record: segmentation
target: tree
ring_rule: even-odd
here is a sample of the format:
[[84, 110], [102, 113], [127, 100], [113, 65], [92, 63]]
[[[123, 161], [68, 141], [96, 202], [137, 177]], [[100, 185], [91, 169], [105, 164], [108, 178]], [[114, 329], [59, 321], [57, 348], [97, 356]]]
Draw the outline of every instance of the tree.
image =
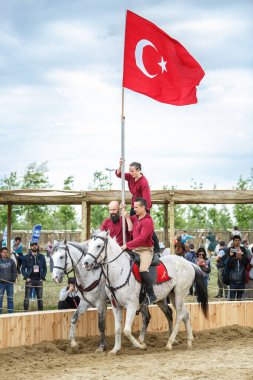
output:
[[[107, 206], [99, 205], [92, 205], [91, 208], [91, 227], [95, 228], [99, 228], [102, 222], [108, 215], [108, 208]], [[104, 174], [100, 171], [95, 171], [93, 174], [93, 178], [92, 182], [93, 183], [88, 186], [89, 190], [109, 190], [110, 188], [110, 182], [108, 176]]]
[[[199, 204], [192, 204], [187, 206], [187, 228], [190, 229], [199, 229], [206, 228], [207, 218], [207, 207]], [[203, 188], [203, 183], [197, 183], [193, 178], [190, 187], [194, 190], [202, 190]]]
[[[14, 189], [20, 188], [20, 181], [18, 177], [17, 172], [11, 172], [8, 176], [4, 176], [4, 177], [0, 179], [0, 189], [3, 190], [16, 190]], [[0, 205], [0, 230], [3, 230], [7, 224], [7, 206], [3, 205]], [[20, 207], [18, 206], [13, 206], [12, 209], [12, 223], [14, 227], [14, 229], [16, 225], [19, 217], [20, 217], [22, 211]]]
[[[151, 209], [151, 215], [154, 221], [155, 227], [157, 229], [164, 228], [164, 205], [154, 205]], [[174, 212], [175, 227], [176, 229], [180, 229], [185, 227], [185, 207], [184, 207], [180, 205], [175, 205]], [[163, 185], [163, 190], [171, 190], [175, 189], [175, 185], [170, 188], [166, 185]], [[168, 226], [170, 225], [170, 221], [168, 221]]]
[[[76, 211], [74, 207], [70, 205], [61, 205], [63, 206], [58, 206], [55, 212], [54, 213], [54, 219], [58, 225], [62, 226], [65, 230], [69, 228], [69, 229], [74, 230], [77, 228], [78, 224], [77, 219], [77, 215]], [[64, 180], [64, 184], [63, 189], [66, 190], [70, 190], [73, 188], [74, 182], [74, 178], [73, 176], [69, 176]]]
[[[52, 187], [49, 182], [47, 174], [48, 171], [47, 162], [40, 164], [35, 163], [37, 162], [31, 162], [27, 167], [21, 181], [21, 188], [26, 189], [41, 189], [48, 188]], [[44, 229], [48, 228], [52, 223], [52, 217], [49, 206], [45, 206], [35, 205], [31, 206], [27, 205], [28, 206], [22, 206], [22, 214], [23, 214], [27, 229], [31, 229], [35, 224], [41, 223]]]
[[[240, 229], [252, 229], [253, 227], [253, 207], [252, 205], [244, 204], [235, 204], [233, 208], [233, 214], [235, 218], [236, 222]], [[238, 190], [252, 190], [253, 186], [252, 185], [252, 172], [250, 178], [244, 178], [240, 176], [236, 186], [237, 191]]]

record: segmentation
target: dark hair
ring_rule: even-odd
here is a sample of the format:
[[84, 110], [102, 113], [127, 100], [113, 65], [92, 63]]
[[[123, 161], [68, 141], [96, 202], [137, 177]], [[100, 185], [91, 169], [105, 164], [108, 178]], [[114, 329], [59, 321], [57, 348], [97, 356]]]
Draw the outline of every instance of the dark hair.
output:
[[177, 241], [181, 241], [182, 239], [181, 235], [177, 235], [176, 239]]
[[232, 238], [233, 242], [235, 239], [239, 239], [241, 241], [242, 240], [240, 235], [234, 235]]
[[0, 251], [3, 252], [5, 249], [8, 253], [8, 248], [6, 247], [2, 247]]
[[76, 285], [77, 284], [76, 279], [75, 277], [72, 277], [68, 278], [68, 284], [71, 284]]
[[22, 240], [21, 237], [15, 237], [14, 241], [15, 239], [15, 241], [20, 240], [21, 241]]
[[137, 197], [135, 200], [135, 202], [139, 202], [141, 206], [144, 206], [147, 211], [147, 204], [146, 200], [140, 197]]
[[203, 256], [205, 260], [207, 257], [207, 256], [205, 248], [201, 247], [197, 250], [196, 256], [197, 255], [198, 258], [199, 254], [200, 253], [204, 253], [204, 256]]
[[189, 244], [189, 249], [193, 249], [192, 250], [194, 249], [194, 244], [192, 243]]
[[133, 162], [128, 166], [134, 166], [136, 170], [142, 170], [141, 164], [137, 162]]
[[226, 245], [225, 241], [222, 241], [222, 239], [219, 243], [220, 246], [225, 247]]
[[234, 226], [234, 230], [238, 230], [238, 226]]

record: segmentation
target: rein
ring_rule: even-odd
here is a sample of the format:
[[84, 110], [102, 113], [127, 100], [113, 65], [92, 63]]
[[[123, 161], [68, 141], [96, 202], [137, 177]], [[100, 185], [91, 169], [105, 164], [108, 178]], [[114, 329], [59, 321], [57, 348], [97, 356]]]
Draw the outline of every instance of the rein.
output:
[[[119, 303], [116, 297], [115, 292], [115, 291], [120, 289], [124, 287], [129, 281], [132, 271], [132, 269], [134, 261], [130, 258], [130, 269], [126, 280], [123, 284], [116, 287], [111, 286], [109, 278], [109, 264], [115, 261], [122, 255], [124, 251], [121, 251], [115, 258], [108, 262], [103, 262], [100, 264], [107, 283], [106, 284], [107, 287], [110, 291], [115, 300]], [[94, 239], [95, 241], [98, 237], [99, 238], [104, 242], [104, 246], [101, 249], [97, 257], [95, 259], [95, 256], [90, 253], [86, 253], [88, 254], [92, 257], [93, 257], [96, 264], [99, 265], [97, 261], [97, 260], [103, 251], [104, 249], [105, 251], [105, 258], [106, 260], [107, 256], [108, 238], [106, 238], [99, 236], [95, 236]], [[104, 267], [106, 267], [106, 272], [108, 273], [105, 273]]]
[[[65, 274], [69, 277], [68, 275], [73, 271], [75, 275], [75, 267], [78, 265], [82, 258], [82, 257], [86, 255], [84, 253], [80, 251], [82, 253], [77, 263], [75, 265], [72, 258], [67, 244], [66, 244], [64, 248], [65, 252], [65, 263], [64, 267], [54, 266], [53, 268], [59, 269], [64, 271], [64, 275]], [[68, 255], [71, 261], [72, 267], [72, 269], [68, 271], [67, 270], [67, 259]]]
[[[64, 267], [54, 266], [53, 268], [59, 269], [64, 271], [64, 274], [66, 274], [69, 280], [69, 275], [73, 270], [74, 274], [74, 277], [76, 277], [75, 269], [81, 260], [83, 256], [85, 256], [86, 253], [83, 252], [77, 248], [82, 254], [76, 264], [75, 265], [71, 255], [67, 243], [64, 248], [65, 252], [65, 263]], [[83, 293], [86, 292], [92, 291], [94, 289], [99, 285], [103, 272], [103, 270], [102, 269], [99, 278], [92, 283], [92, 284], [85, 288], [81, 285], [76, 284], [77, 288], [80, 292], [85, 301], [87, 301], [89, 304], [90, 302], [84, 297]], [[72, 267], [72, 269], [68, 271], [67, 270], [67, 259], [68, 255], [71, 261]]]

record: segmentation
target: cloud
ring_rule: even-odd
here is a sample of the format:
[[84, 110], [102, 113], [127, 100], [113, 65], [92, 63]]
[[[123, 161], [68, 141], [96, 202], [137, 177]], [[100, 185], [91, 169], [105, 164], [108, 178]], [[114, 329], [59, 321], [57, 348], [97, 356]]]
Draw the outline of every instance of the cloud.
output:
[[[248, 1], [223, 3], [216, 1], [205, 2], [181, 1], [171, 4], [166, 1], [113, 1], [109, 3], [99, 1], [63, 0], [59, 3], [50, 1], [41, 2], [29, 0], [22, 2], [22, 13], [19, 0], [1, 3], [0, 19], [2, 23], [0, 35], [2, 80], [0, 86], [0, 131], [2, 146], [2, 174], [12, 170], [22, 171], [30, 161], [49, 162], [50, 178], [55, 187], [61, 186], [64, 178], [73, 173], [76, 187], [85, 189], [91, 181], [93, 171], [117, 167], [120, 154], [120, 140], [121, 90], [125, 11], [126, 7], [151, 20], [183, 44], [205, 69], [206, 74], [198, 89], [199, 104], [185, 107], [175, 107], [158, 103], [142, 95], [126, 90], [125, 95], [126, 133], [126, 163], [135, 160], [140, 161], [153, 189], [160, 188], [165, 184], [189, 188], [192, 178], [210, 188], [216, 183], [222, 188], [228, 188], [234, 185], [240, 174], [247, 176], [252, 165], [252, 86], [253, 82], [251, 41], [252, 23], [250, 19], [252, 3]], [[114, 188], [120, 188], [120, 181], [113, 178]]]

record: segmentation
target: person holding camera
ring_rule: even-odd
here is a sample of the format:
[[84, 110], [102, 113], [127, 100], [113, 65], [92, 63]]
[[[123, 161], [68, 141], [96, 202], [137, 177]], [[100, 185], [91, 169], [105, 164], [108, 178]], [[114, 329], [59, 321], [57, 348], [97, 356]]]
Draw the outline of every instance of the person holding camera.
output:
[[249, 263], [249, 260], [247, 256], [247, 253], [244, 247], [240, 245], [241, 241], [241, 235], [233, 235], [233, 241], [232, 246], [229, 248], [227, 262], [226, 264], [229, 271], [230, 298], [231, 301], [236, 300], [234, 299], [241, 300], [244, 292], [246, 281], [246, 268]]
[[78, 294], [78, 290], [76, 285], [76, 281], [75, 277], [70, 277], [68, 280], [68, 286], [62, 289], [60, 292], [58, 307], [59, 310], [66, 309], [77, 309], [78, 306], [80, 302], [80, 298]]

